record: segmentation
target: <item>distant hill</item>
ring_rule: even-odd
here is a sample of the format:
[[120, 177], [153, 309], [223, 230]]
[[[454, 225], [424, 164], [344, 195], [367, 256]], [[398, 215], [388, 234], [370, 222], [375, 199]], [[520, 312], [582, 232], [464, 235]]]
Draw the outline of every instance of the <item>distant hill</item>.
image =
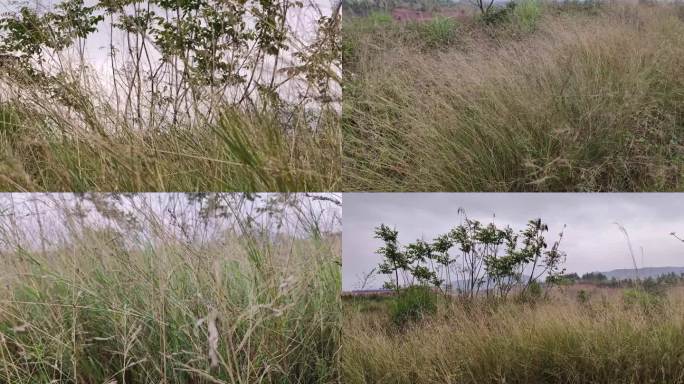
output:
[[[684, 273], [684, 267], [645, 267], [643, 268], [639, 268], [638, 273], [639, 278], [644, 279], [649, 277], [653, 277], [653, 278], [671, 273], [674, 273], [678, 275]], [[635, 277], [635, 273], [633, 269], [617, 269], [606, 272], [600, 272], [605, 275], [610, 279], [614, 277], [618, 280], [627, 279], [631, 279]]]

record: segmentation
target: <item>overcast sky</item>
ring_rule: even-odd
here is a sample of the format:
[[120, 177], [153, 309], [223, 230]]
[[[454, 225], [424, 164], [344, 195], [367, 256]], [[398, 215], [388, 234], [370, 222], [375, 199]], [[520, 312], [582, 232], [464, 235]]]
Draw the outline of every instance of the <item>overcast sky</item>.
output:
[[[641, 258], [641, 246], [644, 251], [643, 263], [638, 259], [639, 266], [684, 266], [684, 245], [669, 234], [674, 231], [684, 236], [684, 194], [578, 194], [524, 194], [506, 193], [498, 194], [476, 193], [399, 193], [387, 194], [365, 193], [345, 193], [343, 212], [343, 290], [357, 289], [361, 275], [368, 272], [382, 260], [373, 252], [383, 244], [372, 236], [374, 228], [384, 223], [399, 230], [399, 240], [403, 245], [423, 236], [428, 241], [461, 223], [462, 216], [457, 213], [460, 206], [465, 209], [468, 217], [489, 223], [493, 218], [498, 225], [509, 225], [516, 230], [522, 229], [529, 219], [540, 218], [549, 225], [548, 240], [555, 240], [563, 225], [567, 225], [561, 249], [567, 252], [567, 272], [585, 273], [592, 271], [605, 271], [621, 268], [631, 268], [632, 263], [624, 235], [614, 223], [619, 222], [628, 230], [637, 259]], [[384, 281], [380, 275], [369, 288], [380, 287]]]
[[[130, 60], [126, 55], [126, 35], [122, 32], [117, 30], [111, 36], [110, 25], [110, 19], [107, 15], [104, 21], [98, 24], [97, 29], [88, 38], [85, 45], [85, 56], [91, 67], [98, 72], [105, 85], [111, 85], [110, 39], [116, 50], [120, 52], [117, 59], [118, 67], [122, 67], [121, 57]], [[329, 0], [304, 0], [302, 8], [292, 8], [288, 13], [287, 21], [289, 26], [294, 33], [295, 38], [307, 44], [311, 43], [316, 36], [318, 18], [322, 15], [330, 16], [335, 3]], [[0, 0], [0, 12], [4, 17], [15, 13], [24, 6], [34, 9], [41, 13], [53, 10], [63, 0]], [[301, 91], [293, 81], [280, 88], [281, 96], [287, 96], [296, 97], [296, 91]], [[299, 61], [292, 61], [291, 51], [283, 51], [279, 59], [281, 67], [295, 65]], [[156, 61], [161, 55], [152, 49], [148, 54]], [[94, 6], [99, 0], [84, 0], [85, 6]], [[290, 41], [293, 47], [299, 49], [301, 44]], [[71, 53], [75, 57], [75, 49], [65, 51]], [[270, 69], [266, 69], [266, 73], [270, 73]], [[103, 14], [100, 10], [96, 14]]]
[[[234, 207], [221, 212], [229, 214], [207, 222], [201, 221], [198, 210], [212, 205], [206, 200], [201, 204], [190, 204], [186, 193], [142, 193], [138, 194], [123, 194], [117, 205], [108, 193], [102, 195], [119, 210], [127, 212], [141, 224], [141, 234], [152, 235], [151, 229], [160, 225], [169, 231], [164, 231], [165, 236], [172, 233], [180, 236], [178, 229], [181, 224], [194, 241], [210, 241], [223, 236], [228, 228], [239, 229], [232, 217], [232, 212], [243, 211], [242, 221], [249, 216], [260, 229], [296, 235], [308, 235], [311, 226], [315, 220], [321, 231], [340, 231], [341, 207], [333, 201], [341, 201], [341, 194], [324, 193], [296, 194], [297, 202], [290, 200], [288, 205], [276, 199], [281, 195], [277, 193], [256, 194], [253, 201], [241, 201], [241, 193], [219, 193], [218, 204]], [[5, 245], [13, 247], [17, 241], [24, 247], [31, 245], [40, 245], [43, 240], [50, 242], [61, 240], [75, 228], [105, 225], [120, 229], [117, 222], [106, 220], [96, 210], [91, 200], [83, 200], [70, 193], [0, 193], [0, 252]], [[77, 202], [80, 206], [87, 222], [82, 222], [72, 214]], [[260, 211], [265, 207], [282, 209], [282, 215], [277, 213], [277, 209]], [[101, 194], [88, 194], [96, 197]]]

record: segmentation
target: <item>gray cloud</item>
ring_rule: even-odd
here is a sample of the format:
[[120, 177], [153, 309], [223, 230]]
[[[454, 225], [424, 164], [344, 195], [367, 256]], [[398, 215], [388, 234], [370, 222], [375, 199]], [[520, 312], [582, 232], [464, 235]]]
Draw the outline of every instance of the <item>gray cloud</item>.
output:
[[[663, 194], [659, 193], [637, 194], [572, 194], [460, 193], [402, 193], [386, 194], [364, 193], [345, 193], [344, 197], [343, 220], [343, 290], [354, 289], [359, 282], [359, 277], [378, 264], [381, 258], [373, 252], [382, 245], [373, 235], [373, 228], [383, 223], [399, 229], [400, 241], [405, 244], [419, 238], [431, 239], [459, 224], [463, 218], [458, 214], [459, 207], [464, 208], [470, 218], [487, 222], [494, 220], [497, 224], [510, 225], [515, 229], [520, 229], [531, 219], [539, 217], [549, 225], [549, 238], [553, 237], [567, 225], [562, 249], [568, 253], [567, 271], [581, 273], [632, 267], [626, 239], [614, 223], [619, 222], [627, 229], [637, 256], [641, 259], [641, 247], [644, 252], [643, 260], [638, 260], [640, 266], [684, 266], [684, 245], [668, 234], [673, 231], [684, 234], [684, 194]], [[373, 287], [381, 285], [383, 280], [381, 276], [374, 281]]]

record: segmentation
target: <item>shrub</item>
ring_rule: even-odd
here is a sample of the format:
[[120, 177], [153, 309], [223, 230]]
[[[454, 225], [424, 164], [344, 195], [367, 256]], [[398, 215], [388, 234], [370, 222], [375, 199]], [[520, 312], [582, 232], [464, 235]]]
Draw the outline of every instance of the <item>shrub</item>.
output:
[[394, 324], [398, 326], [404, 326], [409, 323], [419, 321], [435, 313], [437, 308], [437, 298], [435, 293], [427, 286], [411, 286], [402, 291], [396, 298], [391, 308], [391, 317]]
[[532, 281], [529, 285], [526, 292], [526, 299], [531, 301], [535, 301], [540, 299], [542, 296], [544, 292], [542, 286], [536, 281]]
[[517, 301], [521, 303], [527, 303], [534, 304], [542, 298], [544, 291], [540, 283], [536, 281], [532, 281], [520, 294], [517, 298]]
[[426, 46], [432, 48], [436, 48], [449, 45], [455, 42], [456, 34], [458, 27], [458, 23], [451, 18], [441, 17], [437, 17], [427, 22], [418, 22], [411, 24], [418, 36], [421, 42]]
[[512, 21], [510, 20], [517, 6], [515, 2], [511, 1], [504, 6], [497, 6], [492, 8], [481, 16], [480, 21], [487, 25], [498, 25]]
[[580, 305], [587, 305], [590, 299], [590, 295], [588, 292], [584, 290], [581, 290], [577, 292], [577, 300]]
[[660, 312], [663, 308], [664, 302], [664, 296], [644, 290], [638, 289], [630, 289], [625, 290], [623, 293], [623, 302], [626, 309], [635, 309], [640, 310], [647, 314]]
[[536, 29], [538, 21], [541, 15], [541, 6], [538, 0], [522, 0], [513, 10], [513, 17], [515, 22], [519, 29], [528, 32], [532, 32]]

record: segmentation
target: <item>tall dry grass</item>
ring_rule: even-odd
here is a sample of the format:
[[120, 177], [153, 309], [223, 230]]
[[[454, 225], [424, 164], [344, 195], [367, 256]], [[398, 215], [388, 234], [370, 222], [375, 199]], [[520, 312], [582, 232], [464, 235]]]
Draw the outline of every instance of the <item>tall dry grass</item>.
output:
[[620, 290], [603, 290], [595, 293], [590, 302], [581, 302], [570, 297], [558, 298], [533, 305], [510, 302], [502, 303], [454, 303], [442, 305], [437, 313], [429, 319], [401, 331], [388, 325], [387, 303], [360, 298], [353, 298], [344, 303], [344, 331], [342, 353], [343, 380], [347, 383], [678, 383], [684, 382], [684, 309], [681, 289], [671, 290], [665, 305], [647, 310], [638, 306], [625, 306]]
[[[79, 202], [75, 196], [14, 196], [13, 208], [7, 205], [8, 197], [3, 198], [3, 214], [0, 231], [2, 249], [0, 303], [0, 381], [16, 383], [60, 382], [109, 383], [163, 382], [168, 383], [329, 383], [337, 381], [340, 334], [340, 239], [320, 220], [317, 231], [304, 213], [311, 205], [305, 202], [271, 222], [256, 214], [258, 208], [240, 197], [220, 195], [210, 201], [199, 195], [96, 196]], [[208, 226], [200, 211], [211, 212], [218, 205], [228, 208]], [[285, 207], [286, 199], [278, 196], [269, 203], [276, 211]], [[276, 220], [293, 232], [275, 234]], [[190, 200], [203, 201], [202, 206], [190, 204]], [[21, 218], [30, 212], [30, 221]], [[63, 219], [66, 225], [53, 224]]]
[[[340, 180], [341, 135], [339, 121], [339, 6], [311, 1], [304, 3], [286, 1], [277, 3], [241, 2], [234, 4], [216, 2], [172, 3], [154, 0], [120, 4], [97, 1], [89, 8], [76, 1], [63, 0], [53, 6], [68, 5], [73, 11], [53, 10], [65, 23], [37, 14], [3, 14], [0, 26], [0, 191], [251, 191], [307, 191], [336, 190]], [[92, 26], [94, 32], [73, 32], [71, 24], [86, 23], [86, 16], [103, 18]], [[230, 14], [232, 8], [236, 17], [216, 19], [216, 12]], [[7, 25], [21, 23], [17, 33]]]
[[[0, 123], [0, 144], [2, 160], [0, 164], [0, 190], [5, 191], [213, 191], [308, 191], [335, 190], [339, 187], [341, 142], [337, 113], [329, 111], [321, 115], [317, 133], [312, 132], [305, 111], [294, 112], [290, 127], [286, 126], [270, 111], [250, 112], [228, 109], [214, 122], [198, 126], [142, 130], [129, 127], [122, 120], [115, 120], [116, 131], [95, 131], [91, 123], [98, 125], [118, 116], [87, 106], [95, 122], [87, 123], [56, 110], [36, 111], [28, 106], [14, 104], [0, 113], [5, 120]], [[48, 100], [33, 100], [41, 104], [50, 105]]]
[[345, 76], [343, 118], [344, 151], [343, 180], [348, 190], [437, 191], [660, 191], [684, 189], [684, 115], [681, 107], [684, 102], [684, 19], [681, 4], [631, 5], [598, 3], [591, 6], [556, 6], [543, 3], [540, 14], [530, 8], [494, 26], [477, 21], [454, 23], [451, 35], [430, 24], [397, 24], [381, 14], [346, 18], [343, 30]]

